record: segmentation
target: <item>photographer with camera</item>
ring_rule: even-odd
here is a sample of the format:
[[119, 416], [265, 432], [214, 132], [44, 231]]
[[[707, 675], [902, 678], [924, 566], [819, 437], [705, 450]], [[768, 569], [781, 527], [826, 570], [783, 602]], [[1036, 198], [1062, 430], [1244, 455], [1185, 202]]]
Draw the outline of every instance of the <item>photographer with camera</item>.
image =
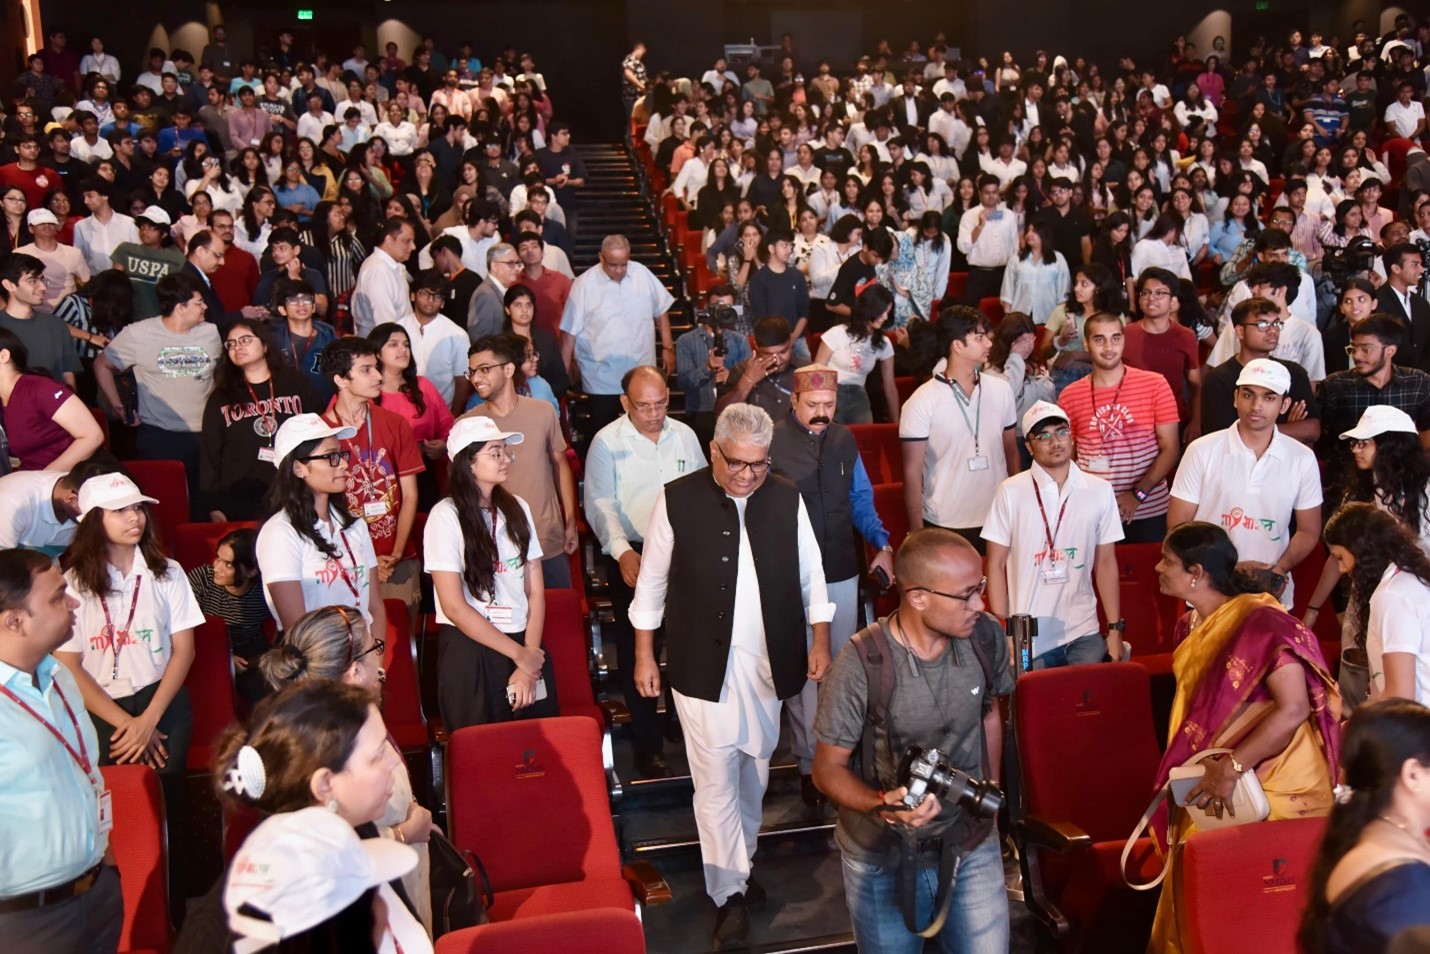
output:
[[749, 340], [731, 329], [738, 319], [735, 289], [722, 283], [709, 289], [704, 310], [696, 312], [697, 326], [681, 335], [676, 342], [676, 382], [685, 395], [685, 421], [695, 432], [703, 447], [713, 438], [716, 399], [720, 388], [729, 379], [730, 369], [744, 362], [750, 355]]
[[940, 949], [977, 954], [1005, 954], [1009, 944], [1009, 912], [995, 818], [1002, 796], [997, 792], [1003, 729], [994, 697], [1008, 695], [1013, 687], [1006, 639], [998, 622], [983, 612], [985, 586], [979, 553], [958, 534], [936, 527], [911, 532], [895, 556], [895, 571], [902, 597], [897, 612], [860, 633], [837, 657], [819, 693], [814, 782], [839, 809], [835, 838], [842, 854], [846, 898], [859, 950], [885, 954], [923, 951], [924, 937], [938, 937]]

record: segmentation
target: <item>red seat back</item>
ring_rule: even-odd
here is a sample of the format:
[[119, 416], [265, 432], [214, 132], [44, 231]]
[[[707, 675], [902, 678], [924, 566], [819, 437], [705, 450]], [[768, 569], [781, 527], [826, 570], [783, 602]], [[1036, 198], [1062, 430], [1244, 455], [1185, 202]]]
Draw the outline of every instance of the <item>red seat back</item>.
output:
[[187, 769], [191, 772], [205, 772], [211, 769], [222, 732], [236, 719], [233, 664], [226, 623], [216, 617], [209, 617], [194, 633], [196, 656], [185, 681], [193, 711], [193, 733], [187, 756]]
[[896, 424], [850, 424], [849, 428], [856, 442], [860, 457], [867, 472], [871, 484], [901, 482], [903, 478], [902, 450]]
[[[605, 954], [644, 954], [646, 948], [641, 921], [634, 911], [611, 908], [571, 911], [518, 920], [499, 922], [453, 932], [437, 939], [434, 954], [539, 954], [581, 948], [598, 949]], [[589, 939], [586, 943], [577, 942], [579, 938]]]
[[542, 643], [552, 658], [559, 708], [562, 715], [590, 717], [604, 727], [604, 717], [596, 702], [589, 674], [585, 628], [580, 596], [571, 588], [545, 590], [545, 617]]
[[1416, 143], [1412, 140], [1401, 137], [1387, 139], [1382, 145], [1382, 154], [1392, 181], [1388, 184], [1398, 186], [1403, 178], [1407, 166], [1406, 157], [1409, 150], [1416, 147]]
[[1262, 954], [1294, 954], [1299, 950], [1295, 938], [1301, 915], [1309, 899], [1311, 868], [1327, 823], [1325, 818], [1302, 818], [1192, 833], [1183, 848], [1183, 896], [1186, 906], [1188, 952], [1256, 951]]
[[[955, 271], [950, 273], [946, 290], [942, 300], [951, 304], [961, 301], [966, 291], [969, 276], [969, 272], [959, 272]], [[931, 317], [937, 318], [937, 311]]]
[[182, 566], [186, 573], [194, 568], [211, 562], [214, 558], [218, 542], [234, 530], [245, 528], [257, 530], [259, 525], [255, 522], [196, 523], [184, 522], [175, 526], [172, 538], [167, 540], [174, 558]]
[[1185, 605], [1160, 592], [1155, 568], [1161, 556], [1161, 545], [1157, 543], [1119, 544], [1115, 545], [1121, 595], [1121, 608], [1127, 624], [1128, 639], [1133, 647], [1134, 657], [1172, 652], [1176, 624], [1185, 610]]
[[[451, 734], [446, 755], [447, 804], [451, 838], [458, 847], [474, 851], [483, 861], [496, 891], [620, 876], [620, 863], [603, 770], [600, 734], [596, 724], [589, 718], [560, 717], [464, 727]], [[539, 826], [511, 825], [510, 821], [520, 817], [540, 819]]]
[[986, 316], [990, 325], [996, 327], [1001, 321], [1004, 315], [1004, 310], [1001, 300], [995, 296], [981, 298], [978, 303], [978, 310]]
[[112, 796], [115, 823], [109, 842], [117, 863], [123, 887], [124, 924], [118, 949], [122, 951], [141, 950], [168, 951], [172, 942], [168, 908], [167, 863], [167, 832], [162, 789], [157, 774], [148, 765], [105, 765], [101, 770], [106, 785]]
[[1134, 829], [1151, 796], [1161, 754], [1154, 734], [1148, 674], [1142, 667], [1127, 662], [1031, 671], [1020, 678], [1014, 696], [1018, 744], [1026, 810], [1033, 816], [1076, 824], [1096, 842], [1125, 840]]
[[103, 446], [108, 448], [110, 443], [110, 421], [107, 413], [103, 408], [95, 406], [91, 406], [89, 411], [100, 427], [103, 437]]
[[385, 657], [386, 677], [383, 686], [383, 717], [389, 731], [401, 750], [425, 749], [430, 743], [427, 721], [422, 707], [415, 658], [414, 638], [407, 604], [398, 599], [384, 600], [387, 617], [387, 652]]
[[190, 506], [184, 465], [178, 461], [164, 460], [133, 460], [124, 462], [125, 468], [143, 493], [158, 500], [158, 504], [150, 505], [150, 512], [163, 545], [171, 553], [177, 527], [190, 520]]
[[890, 544], [897, 550], [910, 530], [904, 503], [904, 487], [903, 482], [875, 484], [873, 488], [875, 508], [890, 536]]

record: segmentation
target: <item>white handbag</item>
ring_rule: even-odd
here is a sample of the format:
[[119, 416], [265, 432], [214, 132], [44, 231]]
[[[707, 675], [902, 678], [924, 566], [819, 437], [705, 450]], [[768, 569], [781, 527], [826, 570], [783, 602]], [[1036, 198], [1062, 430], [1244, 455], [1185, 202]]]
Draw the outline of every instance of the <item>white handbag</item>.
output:
[[[1214, 812], [1191, 805], [1175, 805], [1188, 812], [1198, 830], [1211, 830], [1263, 821], [1270, 815], [1270, 805], [1254, 768], [1249, 768], [1238, 777], [1222, 816], [1218, 818]], [[1233, 749], [1213, 748], [1198, 753], [1185, 763], [1172, 769], [1168, 781], [1155, 795], [1123, 849], [1120, 868], [1125, 883], [1134, 890], [1149, 890], [1160, 885], [1166, 875], [1166, 865], [1153, 881], [1143, 884], [1134, 883], [1127, 877], [1126, 866], [1133, 847], [1146, 830], [1162, 801], [1171, 798], [1175, 783], [1202, 778], [1206, 770], [1201, 761], [1210, 757], [1232, 754]], [[1167, 864], [1171, 864], [1171, 854], [1179, 847], [1173, 844], [1168, 851]], [[1186, 788], [1196, 787], [1193, 780]]]

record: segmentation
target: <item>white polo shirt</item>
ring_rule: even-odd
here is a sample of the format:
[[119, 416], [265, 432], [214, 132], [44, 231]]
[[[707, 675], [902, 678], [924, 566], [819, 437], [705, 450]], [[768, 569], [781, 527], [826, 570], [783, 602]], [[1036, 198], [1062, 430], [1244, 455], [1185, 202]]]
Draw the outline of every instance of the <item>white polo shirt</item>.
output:
[[923, 466], [923, 518], [932, 524], [951, 529], [982, 527], [1000, 483], [1008, 477], [1002, 432], [1016, 425], [1017, 406], [1013, 393], [1006, 380], [990, 375], [979, 375], [972, 392], [966, 399], [959, 385], [940, 375], [919, 386], [902, 408], [899, 430], [901, 440], [927, 440]]
[[[505, 517], [498, 510], [495, 534], [498, 564], [493, 577], [493, 592], [480, 599], [474, 596], [463, 578], [462, 593], [467, 603], [500, 631], [511, 634], [523, 633], [527, 626], [529, 607], [525, 586], [525, 564], [538, 563], [544, 555], [528, 503], [520, 497], [515, 497], [528, 524], [530, 537], [524, 561], [508, 531]], [[425, 572], [443, 571], [465, 574], [465, 542], [455, 503], [450, 496], [433, 506], [426, 523], [423, 539]], [[439, 624], [454, 625], [441, 606], [441, 600], [436, 600], [436, 617]], [[493, 519], [489, 511], [483, 509], [479, 516], [484, 522]]]
[[[79, 591], [73, 569], [64, 575], [71, 593], [80, 603], [72, 636], [57, 652], [81, 653], [82, 666], [113, 699], [125, 698], [162, 679], [172, 652], [171, 634], [175, 632], [199, 627], [205, 619], [182, 568], [175, 560], [167, 560], [167, 574], [157, 580], [136, 548], [129, 574], [122, 577], [112, 565], [107, 567], [111, 592], [104, 597]], [[111, 622], [118, 634], [113, 642], [108, 638], [106, 624]], [[133, 622], [125, 629], [133, 607]]]
[[[1242, 441], [1239, 424], [1192, 441], [1185, 451], [1172, 488], [1172, 496], [1197, 506], [1194, 519], [1220, 525], [1227, 531], [1242, 561], [1259, 561], [1271, 566], [1282, 557], [1292, 536], [1292, 512], [1320, 506], [1323, 501], [1319, 470], [1314, 453], [1306, 446], [1274, 429], [1271, 443], [1258, 460]], [[1281, 600], [1286, 607], [1293, 605], [1293, 587], [1289, 576]]]
[[1383, 659], [1385, 652], [1408, 653], [1415, 655], [1415, 701], [1425, 704], [1430, 698], [1430, 588], [1412, 574], [1402, 571], [1395, 564], [1389, 564], [1370, 599], [1366, 646], [1369, 659], [1370, 675], [1376, 693], [1384, 692], [1385, 678]]
[[[1035, 461], [1030, 469], [1006, 479], [999, 487], [981, 533], [983, 540], [1009, 547], [1007, 570], [1010, 614], [1027, 614], [1037, 617], [1038, 633], [1033, 652], [1037, 656], [1099, 630], [1093, 576], [1095, 547], [1120, 541], [1125, 537], [1111, 483], [1082, 471], [1072, 461], [1061, 491], [1052, 477]], [[1066, 583], [1049, 583], [1043, 579], [1045, 567], [1050, 565], [1047, 540], [1050, 530], [1060, 562], [1066, 563]]]
[[52, 502], [54, 487], [65, 474], [58, 471], [15, 471], [0, 479], [0, 549], [22, 546], [36, 549], [68, 547], [77, 529], [74, 521], [61, 522], [56, 516]]

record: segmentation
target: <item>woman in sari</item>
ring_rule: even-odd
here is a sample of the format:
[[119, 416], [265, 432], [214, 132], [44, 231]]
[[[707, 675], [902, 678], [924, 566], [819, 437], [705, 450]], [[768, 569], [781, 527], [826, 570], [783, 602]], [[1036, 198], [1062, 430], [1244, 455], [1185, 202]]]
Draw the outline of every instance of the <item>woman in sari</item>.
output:
[[[1225, 811], [1240, 772], [1254, 769], [1270, 805], [1269, 820], [1328, 815], [1333, 803], [1333, 768], [1338, 761], [1340, 696], [1315, 637], [1260, 588], [1259, 583], [1237, 567], [1237, 551], [1221, 526], [1191, 521], [1168, 533], [1157, 569], [1160, 592], [1191, 604], [1194, 611], [1179, 624], [1172, 666], [1178, 687], [1171, 711], [1169, 743], [1155, 782], [1158, 789], [1167, 783], [1170, 771], [1207, 748], [1228, 748], [1232, 754], [1204, 760], [1205, 774], [1186, 800], [1219, 816]], [[1160, 954], [1183, 952], [1176, 846], [1197, 830], [1187, 811], [1172, 807], [1153, 817], [1154, 843], [1169, 865], [1148, 950]]]

